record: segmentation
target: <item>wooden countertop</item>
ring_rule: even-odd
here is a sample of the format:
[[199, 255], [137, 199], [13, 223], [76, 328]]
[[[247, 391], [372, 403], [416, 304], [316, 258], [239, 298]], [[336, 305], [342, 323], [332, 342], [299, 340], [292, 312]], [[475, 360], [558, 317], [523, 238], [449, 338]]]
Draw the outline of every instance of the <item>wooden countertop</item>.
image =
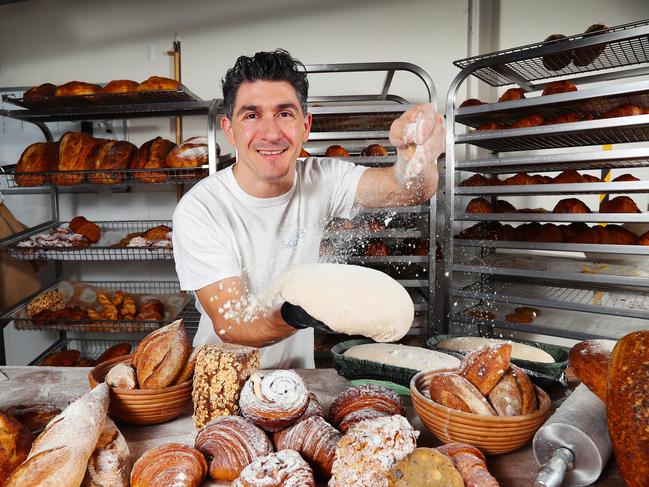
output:
[[[90, 390], [87, 378], [90, 368], [36, 367], [5, 366], [0, 368], [0, 408], [4, 409], [13, 405], [43, 402], [56, 404], [61, 410], [71, 401]], [[170, 442], [179, 442], [192, 445], [196, 434], [189, 410], [186, 414], [174, 420], [163, 424], [150, 426], [133, 426], [122, 423], [117, 423], [129, 445], [134, 462], [145, 451], [158, 445]], [[503, 455], [488, 457], [488, 468], [503, 487], [527, 487], [532, 485], [538, 468], [530, 445], [513, 452]], [[310, 391], [315, 393], [323, 407], [327, 410], [337, 395], [350, 386], [349, 381], [338, 375], [334, 369], [296, 370], [304, 379]], [[421, 432], [417, 446], [437, 446], [441, 444], [423, 425], [415, 413], [411, 403], [407, 400], [408, 410], [406, 415], [415, 428]], [[599, 481], [592, 485], [600, 487], [624, 486], [614, 458], [609, 461]], [[205, 482], [205, 486], [227, 485], [227, 483]]]

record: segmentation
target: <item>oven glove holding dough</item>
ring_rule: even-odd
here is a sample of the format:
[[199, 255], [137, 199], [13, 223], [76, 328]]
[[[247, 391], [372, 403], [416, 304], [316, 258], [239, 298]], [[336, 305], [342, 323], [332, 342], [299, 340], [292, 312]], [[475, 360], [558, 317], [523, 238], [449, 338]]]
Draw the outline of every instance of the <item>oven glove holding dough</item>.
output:
[[316, 330], [327, 333], [335, 333], [334, 331], [321, 321], [317, 320], [305, 311], [302, 307], [294, 305], [285, 301], [281, 308], [281, 314], [284, 321], [295, 328], [301, 329], [308, 328], [313, 328]]

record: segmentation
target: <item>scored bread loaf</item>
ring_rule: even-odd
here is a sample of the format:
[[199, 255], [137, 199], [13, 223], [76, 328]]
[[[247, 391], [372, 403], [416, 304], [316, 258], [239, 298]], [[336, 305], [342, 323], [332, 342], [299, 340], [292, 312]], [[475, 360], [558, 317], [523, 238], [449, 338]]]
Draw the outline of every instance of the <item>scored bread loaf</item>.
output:
[[40, 85], [35, 86], [27, 90], [23, 95], [23, 99], [28, 101], [32, 101], [41, 100], [54, 96], [56, 91], [56, 85], [49, 83], [44, 83]]
[[131, 468], [131, 459], [128, 445], [122, 434], [111, 419], [108, 416], [105, 421], [104, 428], [99, 438], [93, 453], [88, 461], [86, 474], [81, 487], [128, 487]]
[[436, 402], [450, 408], [469, 413], [495, 417], [496, 413], [494, 410], [476, 387], [471, 382], [461, 375], [451, 372], [443, 372], [441, 373], [432, 375], [429, 387], [429, 391], [431, 399]]
[[28, 457], [11, 475], [4, 487], [78, 487], [84, 478], [88, 461], [94, 450], [100, 435], [103, 430], [109, 401], [109, 386], [100, 383], [97, 387], [71, 404], [58, 416], [51, 421], [43, 432], [34, 442]]
[[[156, 138], [146, 142], [137, 151], [131, 162], [131, 169], [155, 169], [166, 168], [166, 160], [169, 153], [176, 145], [174, 142], [157, 136]], [[135, 171], [135, 178], [141, 182], [150, 183], [158, 183], [167, 180], [168, 174], [163, 171]]]
[[170, 151], [167, 157], [167, 167], [178, 168], [190, 168], [199, 167], [208, 163], [208, 158], [207, 137], [193, 137], [188, 139], [181, 144]]
[[98, 85], [85, 82], [77, 81], [71, 81], [57, 87], [55, 91], [55, 96], [77, 96], [97, 94], [101, 91], [101, 87]]
[[29, 145], [23, 152], [16, 166], [14, 179], [17, 185], [25, 187], [30, 186], [39, 186], [48, 182], [49, 178], [49, 174], [28, 174], [31, 173], [48, 173], [56, 170], [58, 166], [59, 148], [58, 143], [42, 142]]
[[500, 379], [505, 373], [509, 365], [512, 347], [511, 342], [506, 342], [483, 346], [468, 353], [462, 361], [458, 369], [458, 373], [474, 384], [483, 396], [487, 396]]
[[628, 487], [647, 487], [649, 477], [649, 459], [647, 455], [649, 442], [649, 329], [629, 334], [620, 339], [611, 353], [608, 377], [606, 404], [608, 428], [621, 474]]
[[29, 428], [24, 424], [19, 421], [10, 414], [0, 409], [0, 485], [4, 485], [4, 483], [10, 473], [27, 458], [32, 442], [32, 434]]
[[[88, 166], [96, 171], [89, 174], [88, 178], [91, 183], [100, 184], [120, 184], [124, 179], [124, 173], [118, 170], [128, 169], [130, 162], [137, 150], [136, 146], [130, 142], [124, 141], [111, 140], [95, 146], [89, 155]], [[100, 170], [108, 170], [113, 172], [100, 172]]]
[[171, 384], [184, 367], [191, 352], [191, 346], [182, 319], [181, 319], [159, 329], [146, 336], [138, 346], [136, 351], [132, 358], [132, 363], [136, 370], [139, 387], [143, 389], [158, 389], [166, 387]]
[[151, 76], [146, 80], [140, 83], [139, 84], [136, 89], [137, 92], [156, 91], [174, 91], [179, 89], [180, 83], [174, 79], [158, 76]]
[[[88, 134], [80, 132], [67, 132], [60, 138], [59, 145], [58, 171], [84, 171], [92, 169], [88, 156], [94, 147], [99, 141]], [[85, 173], [71, 172], [73, 173], [55, 173], [50, 176], [51, 182], [56, 185], [69, 185], [80, 184], [84, 182], [86, 177]]]

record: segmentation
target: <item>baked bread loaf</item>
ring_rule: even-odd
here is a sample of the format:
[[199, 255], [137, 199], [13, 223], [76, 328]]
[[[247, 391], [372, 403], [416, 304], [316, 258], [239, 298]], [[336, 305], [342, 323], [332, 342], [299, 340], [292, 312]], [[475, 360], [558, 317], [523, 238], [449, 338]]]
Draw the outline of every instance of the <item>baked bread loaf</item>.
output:
[[252, 374], [242, 389], [239, 401], [239, 405], [242, 415], [254, 424], [269, 432], [279, 431], [293, 424], [305, 411], [309, 401], [309, 394], [302, 378], [295, 372], [291, 370], [275, 370], [267, 373], [256, 372]]
[[[110, 140], [106, 142], [96, 145], [88, 156], [90, 169], [96, 171], [88, 175], [89, 182], [96, 184], [118, 184], [124, 181], [125, 174], [118, 171], [128, 169], [131, 160], [137, 151], [137, 147], [129, 142], [123, 141]], [[101, 172], [107, 170], [112, 172]]]
[[51, 353], [45, 357], [43, 359], [40, 364], [42, 366], [73, 366], [79, 359], [81, 354], [79, 350], [70, 349]]
[[[67, 132], [60, 138], [59, 145], [58, 171], [86, 171], [95, 168], [90, 166], [91, 162], [88, 156], [98, 141], [88, 134], [80, 132]], [[63, 173], [59, 172], [51, 175], [49, 180], [56, 185], [72, 185], [84, 183], [86, 175], [83, 173]]]
[[127, 355], [130, 353], [132, 346], [129, 342], [124, 342], [112, 346], [108, 348], [97, 358], [96, 363], [99, 364], [106, 361], [122, 356]]
[[496, 412], [494, 410], [481, 393], [471, 382], [464, 377], [456, 373], [450, 372], [444, 372], [431, 376], [429, 387], [430, 398], [434, 401], [449, 408], [469, 413], [487, 416], [495, 416]]
[[334, 426], [339, 425], [347, 415], [357, 410], [365, 408], [372, 408], [390, 415], [405, 415], [406, 409], [400, 397], [392, 390], [386, 387], [370, 384], [363, 384], [363, 385], [352, 387], [342, 392], [332, 403], [329, 412], [329, 418]]
[[85, 475], [88, 461], [95, 449], [100, 435], [103, 430], [109, 401], [109, 387], [100, 383], [97, 387], [72, 403], [59, 415], [52, 420], [34, 442], [26, 461], [13, 471], [5, 486], [10, 487], [75, 487], [80, 485]]
[[506, 124], [497, 122], [488, 122], [484, 124], [483, 124], [476, 128], [476, 130], [480, 131], [487, 130], [505, 130], [510, 128], [510, 126]]
[[591, 213], [590, 209], [580, 200], [576, 198], [567, 198], [561, 200], [557, 203], [552, 211], [554, 213], [561, 213], [586, 214]]
[[361, 156], [367, 156], [382, 157], [388, 155], [388, 151], [383, 145], [379, 144], [371, 144], [365, 148], [361, 152]]
[[[607, 44], [605, 43], [601, 43], [586, 47], [575, 49], [572, 54], [572, 59], [575, 66], [580, 67], [586, 66], [595, 62], [605, 49]], [[583, 38], [602, 33], [605, 33], [609, 30], [605, 24], [592, 24], [584, 33]]]
[[207, 137], [192, 137], [183, 142], [182, 144], [172, 149], [167, 156], [166, 167], [173, 168], [195, 168], [200, 167], [208, 163], [209, 158], [208, 151]]
[[123, 389], [135, 389], [138, 387], [137, 380], [136, 371], [131, 365], [124, 363], [118, 363], [112, 367], [106, 375], [104, 381], [111, 387]]
[[490, 202], [484, 198], [473, 198], [466, 206], [465, 213], [483, 214], [492, 213], [494, 212], [493, 208]]
[[641, 213], [641, 211], [635, 203], [630, 197], [626, 196], [618, 196], [614, 198], [600, 203], [600, 213]]
[[[467, 352], [483, 346], [508, 342], [502, 339], [487, 338], [481, 337], [466, 337], [456, 337], [441, 341], [437, 346], [438, 348], [462, 352]], [[539, 348], [516, 342], [509, 342], [511, 345], [511, 358], [540, 362], [541, 363], [554, 363], [555, 361], [551, 355]]]
[[643, 330], [626, 335], [618, 341], [611, 354], [608, 375], [606, 406], [608, 428], [621, 474], [627, 486], [632, 487], [646, 486], [649, 478], [649, 462], [647, 458], [647, 447], [649, 440], [649, 330]]
[[143, 389], [160, 389], [169, 386], [184, 367], [191, 351], [191, 346], [182, 320], [178, 320], [149, 334], [139, 344], [132, 358], [132, 363], [136, 370], [139, 387]]
[[55, 96], [56, 89], [56, 85], [49, 83], [45, 83], [40, 85], [32, 87], [26, 91], [23, 95], [23, 99], [29, 101], [36, 101]]
[[61, 413], [61, 410], [57, 408], [54, 404], [34, 404], [30, 405], [18, 405], [7, 408], [7, 413], [29, 428], [32, 433], [38, 433], [44, 429], [51, 419]]
[[343, 147], [339, 145], [332, 145], [328, 147], [327, 148], [325, 152], [324, 157], [349, 157], [349, 152]]
[[639, 107], [634, 105], [628, 104], [624, 104], [608, 111], [602, 114], [600, 118], [615, 118], [620, 117], [642, 115], [644, 111]]
[[394, 415], [369, 421], [364, 421], [351, 428], [338, 443], [335, 455], [329, 487], [348, 487], [354, 485], [358, 485], [378, 487], [387, 487], [388, 483], [387, 478], [390, 471], [396, 463], [405, 458], [415, 449], [419, 432], [415, 431], [406, 418], [400, 415]]
[[309, 466], [296, 451], [290, 450], [283, 450], [259, 458], [243, 469], [239, 477], [232, 483], [232, 487], [314, 487], [314, 483], [313, 472]]
[[626, 173], [625, 173], [613, 179], [612, 182], [625, 182], [640, 181], [640, 179], [630, 174]]
[[532, 176], [524, 172], [520, 172], [504, 180], [503, 183], [505, 185], [532, 185], [537, 184], [536, 180]]
[[297, 451], [306, 460], [317, 475], [327, 478], [331, 477], [331, 471], [337, 444], [342, 436], [340, 432], [328, 423], [320, 416], [312, 416], [286, 429], [274, 433], [273, 438], [275, 446], [278, 451], [289, 449]]
[[570, 368], [577, 378], [592, 391], [596, 395], [606, 402], [607, 388], [607, 375], [608, 375], [611, 352], [616, 342], [612, 340], [589, 340], [578, 343], [572, 347], [569, 353], [569, 364]]
[[541, 96], [545, 96], [567, 92], [577, 91], [577, 86], [573, 83], [567, 80], [562, 80], [560, 81], [554, 81], [547, 84], [544, 88]]
[[378, 257], [383, 256], [388, 256], [389, 252], [387, 246], [383, 240], [372, 239], [369, 243], [365, 255], [368, 256]]
[[583, 174], [582, 177], [584, 183], [601, 183], [602, 181], [601, 179], [595, 176], [587, 174]]
[[487, 468], [484, 455], [478, 449], [471, 445], [462, 443], [450, 443], [437, 448], [437, 450], [449, 457], [458, 471], [460, 472], [466, 486], [485, 487], [499, 487], [499, 483], [489, 472]]
[[5, 481], [11, 472], [26, 459], [29, 453], [32, 442], [32, 432], [27, 426], [3, 410], [0, 410], [0, 485], [4, 485]]
[[100, 435], [94, 451], [88, 461], [86, 475], [80, 487], [129, 487], [129, 482], [131, 470], [131, 458], [128, 445], [124, 437], [111, 419], [108, 416], [105, 420], [104, 429]]
[[460, 108], [475, 106], [481, 105], [485, 103], [479, 100], [480, 99], [470, 98], [461, 103], [459, 107]]
[[[488, 178], [480, 174], [474, 174], [460, 183], [459, 187], [491, 186], [496, 184], [494, 179]], [[499, 183], [501, 181], [496, 181]]]
[[59, 150], [58, 143], [40, 142], [29, 145], [23, 152], [16, 166], [14, 178], [17, 185], [24, 187], [45, 185], [49, 180], [49, 174], [29, 174], [32, 173], [45, 173], [55, 171], [58, 167], [58, 162]]
[[173, 229], [165, 225], [158, 225], [147, 230], [141, 234], [141, 237], [150, 240], [161, 240], [167, 238], [167, 234]]
[[588, 114], [583, 114], [571, 112], [569, 113], [563, 114], [553, 119], [545, 121], [545, 125], [561, 124], [566, 123], [571, 123], [588, 120], [594, 118]]
[[514, 213], [517, 211], [516, 209], [512, 204], [505, 200], [496, 200], [496, 201], [493, 206], [493, 212], [496, 213]]
[[636, 244], [639, 245], [649, 245], [649, 231], [640, 236], [637, 241]]
[[498, 102], [503, 102], [507, 101], [525, 99], [525, 91], [520, 88], [511, 88], [507, 90], [499, 97]]
[[207, 474], [207, 464], [205, 459], [199, 451], [187, 445], [176, 443], [169, 443], [146, 451], [134, 464], [131, 474], [130, 482], [131, 487], [159, 487], [163, 486], [186, 487], [197, 487], [201, 485]]
[[192, 349], [192, 350], [182, 370], [174, 380], [172, 385], [176, 385], [187, 381], [192, 380], [193, 375], [198, 354], [200, 351], [200, 347], [196, 347]]
[[[167, 157], [169, 153], [176, 145], [173, 141], [157, 137], [144, 143], [138, 150], [131, 161], [131, 169], [158, 169], [167, 167]], [[146, 183], [159, 183], [168, 180], [168, 174], [163, 171], [136, 171], [134, 175], [137, 180]]]
[[99, 93], [101, 91], [101, 87], [98, 85], [84, 82], [76, 81], [71, 81], [57, 87], [55, 91], [55, 96], [74, 96], [91, 95]]
[[192, 396], [194, 408], [193, 420], [197, 429], [201, 429], [204, 425], [220, 416], [229, 415], [235, 415], [239, 413], [239, 400], [241, 390], [252, 373], [259, 368], [259, 353], [258, 349], [241, 345], [224, 343], [216, 345], [209, 345], [202, 347], [197, 357], [194, 374]]
[[[563, 52], [552, 54], [547, 54], [542, 57], [542, 62], [545, 68], [552, 71], [558, 71], [564, 68], [570, 64], [572, 55], [572, 51], [567, 52]], [[562, 34], [552, 34], [542, 41], [545, 45], [550, 45], [567, 40], [566, 36]]]
[[582, 183], [584, 182], [583, 178], [577, 171], [573, 169], [569, 169], [562, 172], [552, 180], [554, 184], [563, 184]]
[[537, 409], [537, 401], [535, 389], [528, 376], [521, 369], [510, 363], [510, 367], [500, 380], [488, 395], [489, 402], [499, 416], [515, 416], [528, 414]]
[[594, 228], [599, 232], [602, 232], [602, 236], [598, 243], [617, 245], [636, 245], [638, 238], [636, 234], [619, 225], [608, 225], [605, 227], [598, 226]]
[[534, 114], [523, 118], [511, 125], [511, 129], [521, 128], [525, 128], [543, 125], [544, 123], [544, 117], [538, 114]]
[[458, 370], [458, 374], [470, 381], [480, 392], [483, 396], [487, 396], [505, 373], [509, 365], [512, 348], [511, 342], [504, 342], [480, 347], [469, 352], [462, 361]]
[[152, 76], [147, 79], [139, 84], [136, 89], [137, 92], [160, 91], [176, 91], [180, 88], [180, 83], [174, 79], [158, 76]]
[[464, 480], [449, 458], [442, 453], [434, 449], [428, 448], [416, 448], [409, 456], [396, 463], [389, 474], [388, 481], [388, 487], [464, 487]]
[[101, 93], [113, 94], [118, 93], [126, 93], [135, 92], [139, 84], [137, 82], [130, 80], [112, 80], [102, 88]]
[[215, 480], [231, 481], [237, 478], [244, 468], [258, 458], [273, 452], [273, 445], [264, 431], [240, 416], [221, 416], [205, 425], [199, 432], [195, 441], [195, 448], [207, 458], [209, 466], [209, 476]]

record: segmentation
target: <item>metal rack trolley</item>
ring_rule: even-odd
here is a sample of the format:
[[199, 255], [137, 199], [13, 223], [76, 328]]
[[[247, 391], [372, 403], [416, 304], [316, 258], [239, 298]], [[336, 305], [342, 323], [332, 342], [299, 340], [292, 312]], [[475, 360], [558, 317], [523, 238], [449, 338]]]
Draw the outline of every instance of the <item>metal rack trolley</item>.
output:
[[[649, 213], [633, 214], [565, 214], [543, 213], [469, 214], [462, 211], [467, 200], [462, 197], [484, 196], [488, 198], [516, 195], [555, 195], [649, 193], [648, 181], [460, 187], [457, 178], [460, 171], [490, 176], [520, 172], [547, 172], [571, 169], [609, 169], [649, 167], [649, 114], [616, 118], [596, 119], [606, 111], [626, 103], [649, 108], [649, 20], [614, 27], [588, 36], [579, 34], [557, 43], [536, 43], [454, 62], [461, 70], [449, 88], [446, 107], [447, 131], [444, 191], [440, 193], [438, 207], [444, 218], [443, 233], [444, 275], [438, 277], [437, 290], [444, 295], [438, 314], [439, 325], [447, 332], [451, 323], [476, 323], [463, 312], [475, 305], [507, 309], [511, 305], [539, 306], [545, 311], [531, 324], [515, 324], [500, 318], [477, 324], [482, 330], [507, 329], [578, 339], [593, 338], [616, 338], [634, 329], [645, 328], [649, 312], [649, 280], [643, 272], [630, 271], [622, 259], [648, 260], [649, 247], [637, 245], [615, 245], [477, 240], [463, 240], [455, 237], [462, 222], [556, 222], [631, 223], [649, 222]], [[579, 91], [460, 108], [456, 95], [461, 84], [472, 75], [492, 86], [517, 85], [527, 91], [537, 91], [554, 79], [568, 79], [579, 86]], [[488, 122], [508, 124], [532, 114], [540, 114], [546, 119], [573, 112], [595, 114], [594, 120], [525, 128], [458, 132], [458, 123], [475, 129]], [[491, 157], [457, 160], [457, 146], [462, 144], [475, 146], [492, 151]], [[594, 147], [577, 152], [562, 152], [565, 147], [629, 144], [615, 150], [597, 151]], [[551, 58], [567, 61], [561, 69], [551, 70], [543, 61]], [[560, 252], [561, 257], [538, 257], [538, 251]], [[585, 252], [587, 261], [577, 258], [573, 252]], [[628, 326], [623, 326], [613, 317], [624, 317]], [[613, 84], [594, 86], [590, 83], [617, 81]], [[531, 155], [519, 153], [533, 150], [542, 152]]]

